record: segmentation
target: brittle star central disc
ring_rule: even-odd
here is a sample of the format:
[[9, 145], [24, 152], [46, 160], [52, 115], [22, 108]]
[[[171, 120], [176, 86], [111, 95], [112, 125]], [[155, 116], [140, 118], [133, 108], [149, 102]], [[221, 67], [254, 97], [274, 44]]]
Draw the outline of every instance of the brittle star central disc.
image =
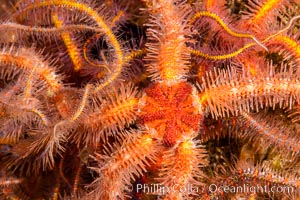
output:
[[141, 109], [141, 115], [140, 119], [143, 124], [150, 129], [154, 129], [159, 136], [163, 136], [163, 140], [164, 144], [168, 146], [172, 146], [183, 136], [192, 132], [198, 132], [199, 126], [199, 122], [202, 116], [195, 107], [193, 103], [194, 102], [193, 87], [188, 83], [184, 82], [180, 82], [180, 83], [169, 86], [166, 84], [156, 83], [145, 90], [146, 95], [143, 99], [144, 103]]

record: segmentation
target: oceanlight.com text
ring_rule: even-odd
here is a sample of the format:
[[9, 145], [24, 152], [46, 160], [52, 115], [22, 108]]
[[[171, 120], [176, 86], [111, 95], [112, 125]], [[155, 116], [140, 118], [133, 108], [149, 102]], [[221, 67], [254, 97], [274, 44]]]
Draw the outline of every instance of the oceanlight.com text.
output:
[[211, 193], [282, 193], [291, 194], [294, 192], [294, 188], [290, 186], [283, 186], [275, 185], [277, 186], [260, 185], [256, 185], [244, 184], [237, 186], [225, 185], [219, 186], [215, 184], [212, 184], [208, 186], [208, 191]]
[[169, 193], [181, 193], [199, 195], [206, 193], [206, 194], [223, 193], [231, 194], [240, 193], [248, 194], [259, 193], [279, 193], [292, 194], [296, 188], [289, 186], [283, 186], [275, 185], [277, 186], [260, 185], [256, 185], [244, 184], [236, 186], [228, 185], [223, 185], [211, 184], [206, 186], [202, 186], [190, 184], [183, 186], [178, 185], [180, 184], [175, 184], [171, 186], [166, 186], [162, 184], [138, 184], [133, 188], [127, 188], [131, 191], [139, 193], [151, 194], [160, 195], [165, 195]]

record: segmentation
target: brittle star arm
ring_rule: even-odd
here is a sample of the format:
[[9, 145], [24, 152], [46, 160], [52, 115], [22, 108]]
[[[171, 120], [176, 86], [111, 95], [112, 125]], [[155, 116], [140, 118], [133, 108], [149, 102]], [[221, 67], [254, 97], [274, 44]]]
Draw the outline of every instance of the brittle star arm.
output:
[[206, 78], [203, 79], [203, 83], [201, 86], [201, 91], [199, 95], [200, 103], [203, 107], [203, 111], [206, 112], [211, 113], [213, 117], [217, 118], [232, 115], [237, 115], [243, 112], [248, 112], [252, 110], [257, 111], [265, 107], [275, 107], [277, 104], [281, 107], [292, 107], [293, 104], [299, 102], [300, 87], [299, 86], [299, 78], [295, 75], [291, 77], [286, 74], [288, 73], [275, 74], [267, 76], [253, 77], [248, 77], [241, 75], [239, 75], [233, 72], [220, 71], [219, 73], [209, 73]]

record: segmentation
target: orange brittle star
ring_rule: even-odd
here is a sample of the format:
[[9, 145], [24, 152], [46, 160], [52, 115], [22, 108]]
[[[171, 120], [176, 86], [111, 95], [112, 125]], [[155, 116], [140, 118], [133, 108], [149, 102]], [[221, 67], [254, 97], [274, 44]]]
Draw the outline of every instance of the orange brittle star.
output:
[[[300, 17], [285, 13], [285, 9], [299, 4], [284, 0], [256, 0], [242, 1], [246, 8], [240, 5], [232, 9], [229, 1], [139, 0], [130, 6], [126, 4], [134, 1], [54, 0], [17, 0], [12, 16], [0, 24], [0, 30], [13, 38], [0, 37], [1, 48], [0, 57], [0, 170], [0, 199], [79, 199], [83, 200], [150, 199], [178, 200], [189, 199], [241, 199], [240, 193], [213, 192], [204, 187], [212, 184], [216, 187], [248, 185], [280, 186], [291, 187], [296, 191], [295, 198], [300, 196], [299, 160], [300, 144], [298, 127], [300, 119], [300, 59], [299, 34], [293, 34], [295, 30], [299, 32], [299, 24], [292, 26]], [[256, 194], [244, 193], [252, 199], [269, 198], [283, 199], [280, 193]], [[203, 191], [183, 191], [193, 187], [203, 187]], [[123, 19], [136, 14], [142, 18], [137, 21], [132, 16], [124, 23]], [[235, 141], [220, 141], [221, 137], [233, 137]], [[142, 13], [130, 9], [140, 4]], [[134, 23], [138, 23], [137, 30], [143, 33], [135, 35]], [[290, 18], [289, 24], [285, 27], [281, 23]], [[137, 189], [139, 184], [143, 185], [144, 192]], [[164, 190], [154, 189], [157, 185]], [[289, 198], [290, 193], [282, 193]]]

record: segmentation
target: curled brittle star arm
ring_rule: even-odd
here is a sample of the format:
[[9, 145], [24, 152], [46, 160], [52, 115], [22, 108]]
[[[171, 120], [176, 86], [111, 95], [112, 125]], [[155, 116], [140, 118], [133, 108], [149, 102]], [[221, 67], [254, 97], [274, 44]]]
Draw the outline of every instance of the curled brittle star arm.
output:
[[66, 25], [59, 27], [36, 27], [28, 26], [12, 22], [8, 22], [6, 23], [0, 24], [0, 31], [6, 31], [10, 29], [16, 30], [20, 30], [26, 32], [44, 33], [59, 34], [66, 31], [75, 31], [73, 32], [80, 31], [87, 31], [102, 32], [102, 29], [100, 28], [95, 27], [87, 25], [82, 24]]
[[[32, 96], [33, 82], [34, 77], [36, 68], [37, 67], [33, 68], [28, 76], [27, 80], [26, 81], [24, 91], [24, 95], [23, 100], [29, 104], [29, 102]], [[33, 107], [25, 109], [29, 112], [31, 112], [35, 114], [41, 119], [42, 123], [44, 126], [48, 126], [50, 123], [48, 119], [44, 113], [39, 109], [34, 107]]]
[[88, 45], [92, 42], [93, 39], [97, 39], [96, 40], [102, 35], [97, 33], [97, 34], [94, 35], [87, 39], [83, 45], [83, 56], [85, 61], [92, 66], [101, 68], [101, 67], [105, 68], [111, 75], [111, 71], [108, 67], [108, 65], [101, 64], [99, 63], [95, 63], [94, 61], [90, 60], [90, 59], [87, 54]]
[[277, 36], [282, 33], [286, 31], [291, 27], [294, 22], [295, 21], [299, 19], [300, 19], [300, 15], [298, 15], [294, 17], [290, 20], [288, 25], [284, 28], [274, 34], [270, 35], [270, 36], [263, 40], [263, 42], [265, 42], [271, 39], [272, 38]]
[[89, 95], [91, 88], [92, 90], [92, 86], [93, 85], [89, 84], [87, 86], [86, 84], [85, 90], [83, 95], [82, 100], [78, 109], [74, 114], [74, 115], [70, 117], [70, 121], [73, 122], [79, 118], [83, 112], [88, 100]]
[[198, 12], [192, 17], [191, 22], [192, 23], [197, 19], [203, 16], [212, 18], [217, 21], [222, 28], [229, 34], [235, 37], [244, 38], [250, 38], [256, 43], [267, 51], [268, 51], [267, 47], [260, 42], [255, 36], [250, 34], [240, 33], [235, 32], [229, 28], [223, 20], [216, 14], [211, 12], [205, 11], [202, 11]]
[[60, 128], [63, 129], [68, 129], [65, 127], [69, 127], [70, 123], [74, 123], [82, 114], [84, 112], [84, 108], [86, 107], [90, 91], [92, 89], [92, 85], [91, 84], [87, 84], [89, 85], [86, 85], [84, 93], [80, 104], [78, 109], [77, 110], [72, 116], [67, 119], [61, 121], [55, 124], [53, 128], [53, 138], [57, 138], [56, 143], [53, 143], [53, 147], [55, 145], [59, 146], [59, 142], [64, 140], [67, 133], [67, 131], [65, 130], [63, 131], [58, 129]]
[[48, 119], [44, 113], [38, 109], [34, 108], [30, 108], [32, 109], [27, 109], [28, 112], [31, 112], [38, 116], [41, 120], [44, 126], [48, 126], [50, 123]]
[[[111, 72], [111, 70], [106, 66], [108, 65], [103, 65], [99, 63], [96, 63], [91, 60], [90, 59], [87, 55], [87, 49], [88, 45], [93, 41], [91, 40], [97, 40], [101, 35], [102, 37], [103, 33], [97, 33], [93, 35], [86, 40], [83, 46], [83, 54], [84, 60], [92, 66], [97, 67], [102, 67], [106, 69], [110, 74]], [[118, 21], [120, 21], [121, 17], [125, 16], [123, 11], [119, 11], [117, 15], [113, 18], [111, 23], [110, 26], [113, 27], [115, 26]], [[101, 32], [100, 30], [99, 32]]]
[[239, 49], [233, 52], [227, 54], [215, 55], [210, 55], [202, 52], [198, 50], [191, 50], [191, 54], [202, 57], [209, 59], [216, 60], [222, 60], [232, 58], [238, 55], [247, 49], [257, 44], [255, 43], [250, 43], [248, 44], [247, 44]]
[[[98, 13], [98, 12], [91, 7], [81, 2], [77, 2], [64, 0], [53, 0], [51, 1], [39, 1], [29, 5], [19, 10], [16, 14], [17, 15], [28, 12], [29, 11], [38, 8], [55, 6], [59, 7], [63, 7], [67, 9], [73, 9], [86, 14], [89, 17], [95, 21], [95, 22], [99, 28], [101, 28], [108, 41], [110, 42], [115, 51], [115, 61], [112, 65], [114, 66], [114, 73], [111, 74], [110, 77], [105, 80], [95, 88], [95, 93], [100, 90], [101, 90], [108, 85], [117, 78], [120, 74], [123, 67], [124, 63], [123, 53], [121, 49], [121, 46], [116, 37], [113, 33], [110, 27], [106, 24], [104, 20]], [[11, 16], [14, 17], [16, 16]]]
[[[220, 60], [232, 58], [238, 55], [247, 49], [259, 43], [249, 43], [245, 45], [237, 50], [227, 54], [213, 55], [207, 54], [198, 50], [191, 50], [191, 54], [209, 59], [216, 60]], [[265, 43], [274, 38], [279, 38], [278, 35], [288, 30], [294, 22], [294, 21], [299, 19], [300, 17], [300, 15], [299, 15], [292, 18], [287, 26], [274, 34], [271, 35], [266, 38], [261, 42], [264, 43]], [[285, 38], [286, 44], [291, 44], [293, 43], [291, 39], [290, 41], [289, 38], [283, 36], [280, 38], [284, 38], [282, 40], [282, 42]], [[289, 45], [292, 46], [296, 46], [294, 45]]]
[[125, 57], [124, 62], [127, 63], [128, 63], [135, 58], [146, 54], [146, 50], [144, 47], [143, 49], [135, 50], [137, 51], [132, 51], [129, 55]]

